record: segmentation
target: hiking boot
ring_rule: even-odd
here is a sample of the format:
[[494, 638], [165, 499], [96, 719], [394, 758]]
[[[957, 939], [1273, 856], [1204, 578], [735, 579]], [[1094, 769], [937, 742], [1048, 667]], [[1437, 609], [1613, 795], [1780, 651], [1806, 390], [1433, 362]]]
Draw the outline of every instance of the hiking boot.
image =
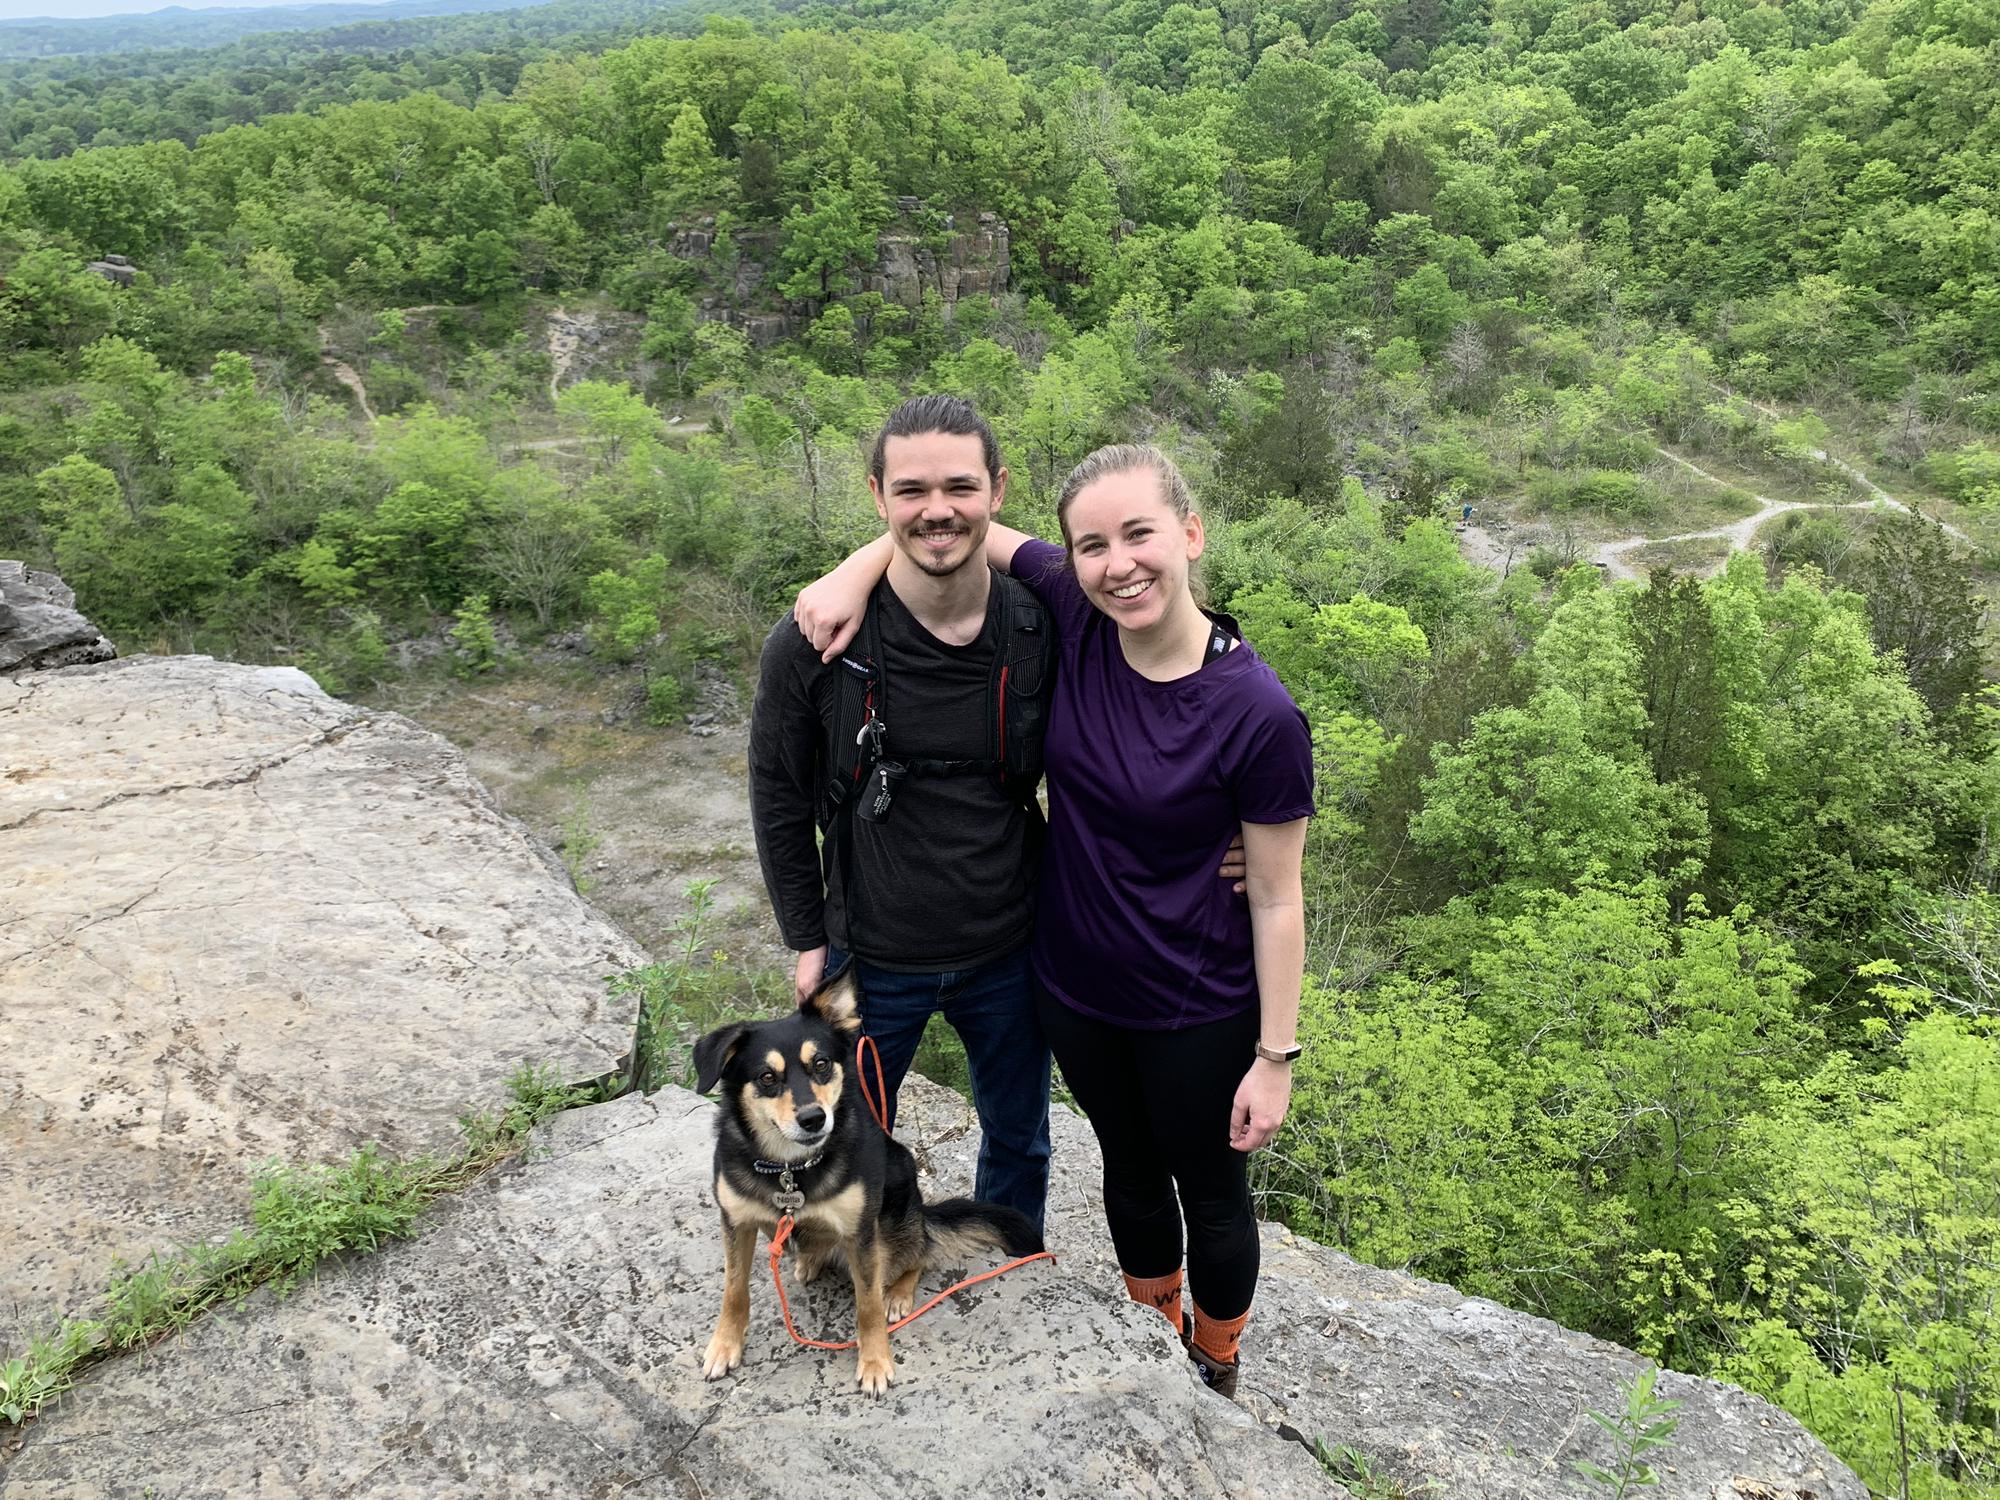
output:
[[1227, 1399], [1234, 1400], [1237, 1392], [1239, 1375], [1239, 1363], [1235, 1361], [1224, 1363], [1212, 1361], [1199, 1352], [1190, 1350], [1190, 1356], [1201, 1379], [1210, 1390]]
[[1203, 1383], [1211, 1390], [1228, 1399], [1234, 1400], [1238, 1385], [1239, 1363], [1234, 1361], [1225, 1364], [1211, 1360], [1192, 1346], [1193, 1321], [1191, 1315], [1184, 1313], [1181, 1334], [1183, 1346]]

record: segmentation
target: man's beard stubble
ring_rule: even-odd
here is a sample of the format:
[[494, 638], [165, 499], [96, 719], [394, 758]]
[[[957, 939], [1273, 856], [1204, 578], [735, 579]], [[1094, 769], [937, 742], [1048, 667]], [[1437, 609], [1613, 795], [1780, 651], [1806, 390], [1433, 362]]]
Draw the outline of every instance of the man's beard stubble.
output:
[[[926, 551], [921, 544], [924, 536], [940, 533], [919, 531], [911, 534], [913, 546], [907, 553], [920, 569], [929, 576], [939, 578], [952, 576], [972, 562], [980, 553], [980, 547], [976, 545], [954, 560], [941, 559]], [[949, 534], [962, 538], [970, 533], [962, 529], [954, 529]]]

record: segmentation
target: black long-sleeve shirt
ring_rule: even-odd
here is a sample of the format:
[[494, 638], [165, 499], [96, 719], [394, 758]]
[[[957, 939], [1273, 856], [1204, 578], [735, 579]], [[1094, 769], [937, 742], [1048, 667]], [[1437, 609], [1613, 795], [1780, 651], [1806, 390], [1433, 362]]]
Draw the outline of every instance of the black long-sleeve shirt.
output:
[[[991, 774], [910, 775], [895, 795], [889, 817], [878, 824], [846, 812], [854, 891], [845, 891], [838, 858], [822, 863], [815, 837], [834, 812], [824, 792], [837, 759], [833, 738], [858, 726], [837, 726], [840, 664], [823, 664], [788, 612], [764, 645], [749, 749], [751, 809], [761, 868], [784, 939], [797, 952], [828, 942], [893, 971], [932, 973], [971, 967], [1015, 950], [1030, 938], [1035, 886], [1027, 814]], [[937, 639], [912, 616], [885, 581], [876, 591], [885, 695], [886, 757], [898, 760], [991, 760], [999, 753], [989, 687], [998, 643], [999, 589], [1008, 585], [996, 576], [984, 628], [974, 642], [957, 647]]]

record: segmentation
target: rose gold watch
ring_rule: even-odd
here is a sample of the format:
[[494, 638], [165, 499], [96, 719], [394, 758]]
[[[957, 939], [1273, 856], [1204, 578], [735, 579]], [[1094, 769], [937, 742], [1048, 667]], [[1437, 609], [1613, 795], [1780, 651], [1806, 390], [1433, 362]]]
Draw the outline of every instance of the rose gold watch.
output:
[[1255, 1053], [1257, 1057], [1275, 1063], [1290, 1063], [1302, 1055], [1302, 1046], [1296, 1044], [1284, 1049], [1269, 1048], [1259, 1039], [1255, 1045]]

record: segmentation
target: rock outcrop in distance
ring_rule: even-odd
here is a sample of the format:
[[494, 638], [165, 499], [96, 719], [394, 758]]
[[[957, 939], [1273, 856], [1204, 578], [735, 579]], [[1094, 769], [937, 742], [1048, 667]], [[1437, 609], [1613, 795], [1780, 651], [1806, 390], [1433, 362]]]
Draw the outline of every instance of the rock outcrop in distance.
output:
[[[147, 1352], [101, 1364], [24, 1430], [0, 1477], [6, 1500], [88, 1496], [708, 1496], [789, 1492], [922, 1496], [1316, 1496], [1339, 1492], [1309, 1446], [1351, 1444], [1411, 1495], [1548, 1500], [1601, 1494], [1573, 1466], [1613, 1458], [1591, 1411], [1617, 1412], [1639, 1356], [1449, 1289], [1359, 1264], [1268, 1224], [1239, 1407], [1206, 1392], [1158, 1314], [1125, 1301], [1102, 1223], [1097, 1152], [1085, 1122], [1059, 1110], [1048, 1238], [1058, 1257], [969, 1290], [894, 1337], [899, 1382], [879, 1403], [854, 1388], [854, 1355], [799, 1349], [786, 1337], [760, 1256], [746, 1364], [727, 1380], [704, 1383], [698, 1366], [721, 1296], [722, 1255], [709, 1179], [714, 1105], [672, 1087], [562, 1114], [526, 1156], [433, 1211], [417, 1239], [328, 1264], [288, 1298], [258, 1293]], [[603, 1010], [598, 976], [639, 959], [519, 828], [494, 810], [448, 746], [401, 720], [334, 702], [290, 670], [145, 658], [0, 681], [0, 754], [30, 775], [0, 781], [0, 852], [27, 903], [0, 924], [0, 997], [13, 1045], [0, 1054], [0, 1270], [14, 1314], [67, 1308], [116, 1255], [225, 1230], [238, 1215], [246, 1165], [271, 1151], [299, 1161], [342, 1156], [371, 1135], [399, 1150], [435, 1145], [459, 1105], [480, 1099], [523, 1056], [594, 1077], [629, 1040], [631, 1017]], [[1725, 1384], [1666, 1374], [1660, 1393], [1685, 1403], [1673, 1448], [1656, 1456], [1664, 1500], [1865, 1500], [1865, 1489], [1789, 1416]], [[969, 1190], [978, 1131], [958, 1096], [912, 1079], [900, 1118], [934, 1196]], [[840, 1339], [852, 1332], [853, 1300], [837, 1274], [790, 1293], [803, 1333]]]
[[[941, 235], [926, 234], [918, 225], [923, 206], [917, 198], [898, 199], [897, 216], [878, 234], [876, 262], [859, 274], [859, 291], [880, 294], [885, 302], [913, 310], [921, 306], [926, 293], [935, 293], [948, 318], [961, 296], [993, 297], [1009, 290], [1011, 274], [1010, 227], [996, 214], [985, 210], [962, 220], [940, 215], [945, 227]], [[767, 288], [778, 256], [780, 233], [775, 228], [738, 228], [733, 235], [734, 262], [726, 286], [713, 277], [697, 306], [702, 321], [720, 321], [739, 328], [761, 349], [799, 334], [810, 320], [797, 306], [773, 308]], [[668, 253], [684, 261], [707, 261], [716, 245], [713, 217], [676, 227], [666, 238]]]

